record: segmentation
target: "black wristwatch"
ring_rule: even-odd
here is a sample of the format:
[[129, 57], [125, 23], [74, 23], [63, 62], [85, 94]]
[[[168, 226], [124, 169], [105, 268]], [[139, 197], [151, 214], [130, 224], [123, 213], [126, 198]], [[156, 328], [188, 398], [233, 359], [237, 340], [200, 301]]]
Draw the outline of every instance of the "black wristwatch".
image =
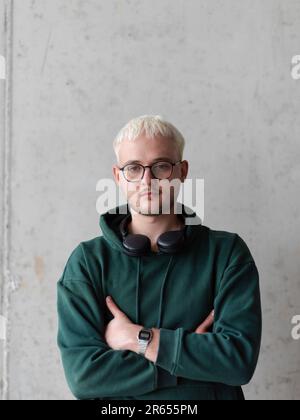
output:
[[153, 333], [152, 329], [148, 329], [143, 327], [139, 332], [137, 337], [138, 341], [138, 353], [144, 355], [145, 355], [146, 350], [153, 337]]

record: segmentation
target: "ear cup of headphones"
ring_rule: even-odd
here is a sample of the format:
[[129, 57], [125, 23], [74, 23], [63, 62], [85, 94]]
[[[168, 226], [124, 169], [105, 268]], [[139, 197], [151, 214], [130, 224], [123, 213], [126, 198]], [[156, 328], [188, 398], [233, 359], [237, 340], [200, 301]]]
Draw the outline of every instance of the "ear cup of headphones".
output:
[[122, 235], [123, 241], [123, 245], [125, 254], [129, 256], [140, 256], [145, 255], [150, 252], [151, 248], [151, 241], [147, 236], [139, 234], [128, 234], [127, 226], [131, 219], [131, 214], [129, 214], [120, 222], [120, 231]]
[[140, 256], [145, 255], [150, 252], [151, 248], [151, 244], [150, 240], [147, 236], [138, 234], [132, 235], [130, 234], [126, 236], [126, 237], [123, 241], [124, 250], [127, 255], [132, 256]]
[[166, 232], [160, 235], [157, 241], [157, 244], [160, 251], [168, 254], [172, 254], [178, 252], [181, 248], [183, 246], [185, 235], [185, 228], [183, 229], [178, 231], [172, 231]]
[[[129, 212], [121, 222], [119, 226], [123, 241], [123, 246], [125, 254], [132, 256], [142, 256], [147, 254], [151, 252], [151, 242], [149, 238], [145, 235], [137, 234], [128, 234], [128, 225], [131, 220], [131, 215]], [[160, 252], [168, 254], [172, 254], [178, 252], [182, 247], [184, 242], [186, 229], [186, 224], [183, 229], [175, 231], [166, 232], [160, 235], [157, 241], [157, 245]], [[184, 222], [184, 216], [183, 219]]]

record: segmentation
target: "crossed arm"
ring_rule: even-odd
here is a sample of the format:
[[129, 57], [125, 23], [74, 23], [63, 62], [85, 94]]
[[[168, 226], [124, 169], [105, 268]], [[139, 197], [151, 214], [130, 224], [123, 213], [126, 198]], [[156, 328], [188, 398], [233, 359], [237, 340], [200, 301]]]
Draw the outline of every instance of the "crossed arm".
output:
[[[110, 296], [106, 298], [106, 303], [110, 311], [114, 317], [107, 325], [105, 332], [105, 340], [110, 347], [115, 350], [130, 350], [138, 354], [138, 345], [137, 334], [143, 326], [142, 325], [134, 324], [118, 307]], [[146, 349], [145, 358], [154, 363], [156, 362], [158, 353], [160, 336], [160, 330], [156, 328], [152, 328], [153, 334], [153, 338]], [[194, 332], [201, 334], [206, 333], [213, 323], [214, 315], [214, 311], [212, 311], [203, 323], [198, 326]]]
[[213, 319], [213, 332], [205, 333], [206, 328], [212, 323], [212, 313], [209, 319], [197, 328], [195, 332], [190, 332], [183, 328], [154, 330], [154, 338], [147, 348], [146, 357], [137, 356], [137, 333], [142, 326], [134, 324], [113, 302], [105, 302], [115, 317], [106, 325], [103, 310], [99, 311], [99, 294], [89, 280], [84, 277], [76, 277], [66, 271], [58, 283], [58, 310], [59, 320], [57, 340], [61, 355], [67, 381], [75, 397], [79, 399], [89, 399], [105, 397], [142, 395], [167, 386], [176, 386], [176, 377], [183, 377], [198, 381], [215, 382], [233, 386], [240, 386], [250, 382], [256, 366], [260, 348], [261, 332], [261, 308], [258, 277], [258, 271], [253, 261], [236, 262], [227, 267], [219, 283], [214, 302], [215, 315]]

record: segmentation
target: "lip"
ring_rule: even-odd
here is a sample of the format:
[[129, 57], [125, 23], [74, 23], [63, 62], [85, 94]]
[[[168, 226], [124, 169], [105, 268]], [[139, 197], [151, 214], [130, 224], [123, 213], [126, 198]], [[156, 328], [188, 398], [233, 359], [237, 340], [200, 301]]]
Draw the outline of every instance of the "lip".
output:
[[147, 197], [152, 196], [150, 197], [154, 196], [153, 197], [158, 195], [159, 194], [155, 194], [152, 192], [147, 192], [139, 195], [141, 196], [139, 197], [149, 196]]
[[140, 194], [141, 197], [147, 196], [151, 196], [154, 194], [150, 192], [148, 192], [146, 193]]

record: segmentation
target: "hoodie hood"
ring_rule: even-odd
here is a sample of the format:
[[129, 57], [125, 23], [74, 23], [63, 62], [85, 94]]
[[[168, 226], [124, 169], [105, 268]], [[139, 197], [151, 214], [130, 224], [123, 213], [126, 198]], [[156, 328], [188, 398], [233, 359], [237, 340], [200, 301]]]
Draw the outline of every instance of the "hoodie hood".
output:
[[[124, 253], [123, 242], [121, 233], [118, 226], [130, 211], [129, 204], [123, 204], [125, 205], [118, 206], [100, 216], [99, 225], [103, 235], [106, 240], [113, 249]], [[177, 213], [183, 214], [186, 228], [185, 237], [185, 243], [192, 241], [197, 229], [202, 223], [198, 215], [191, 209], [181, 203], [176, 202]], [[164, 292], [169, 273], [170, 273], [175, 259], [175, 255], [171, 254], [164, 273], [160, 291], [159, 306], [156, 329], [161, 327], [163, 302], [164, 298]], [[141, 270], [141, 260], [143, 257], [127, 257], [136, 260], [136, 318], [135, 323], [140, 324], [140, 292]], [[154, 252], [150, 251], [149, 256], [156, 259], [162, 256], [166, 257], [166, 254], [159, 252]]]
[[[130, 211], [129, 204], [123, 204], [125, 205], [118, 206], [100, 215], [99, 224], [102, 233], [104, 237], [108, 242], [111, 247], [122, 252], [124, 251], [122, 237], [119, 227], [120, 223], [126, 216]], [[195, 230], [192, 226], [198, 226], [202, 224], [200, 217], [191, 209], [181, 203], [176, 202], [177, 211], [183, 215], [185, 220], [186, 230], [186, 240], [189, 241], [191, 240]], [[162, 254], [153, 252], [154, 257]]]

